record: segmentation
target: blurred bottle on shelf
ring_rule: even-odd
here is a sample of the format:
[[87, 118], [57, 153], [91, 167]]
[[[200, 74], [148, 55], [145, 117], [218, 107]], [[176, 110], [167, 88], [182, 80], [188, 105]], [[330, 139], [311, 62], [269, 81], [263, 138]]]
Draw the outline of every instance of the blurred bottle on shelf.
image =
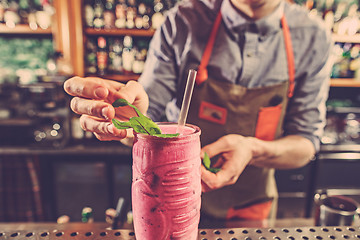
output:
[[39, 27], [38, 26], [36, 19], [36, 15], [37, 9], [35, 3], [36, 2], [30, 1], [29, 4], [28, 22], [30, 28], [34, 30], [35, 30]]
[[53, 13], [54, 15], [54, 10], [52, 6], [49, 2], [48, 0], [35, 0], [35, 1], [39, 7], [35, 14], [37, 23], [42, 29], [48, 29], [51, 25], [52, 20], [51, 20]]
[[123, 73], [122, 58], [122, 54], [123, 48], [122, 41], [118, 38], [114, 38], [109, 40], [111, 40], [111, 42], [109, 48], [109, 71], [115, 74], [119, 74]]
[[19, 0], [19, 15], [22, 23], [26, 24], [30, 23], [28, 21], [28, 17], [30, 8], [29, 1], [27, 0]]
[[99, 29], [103, 28], [105, 24], [104, 19], [104, 6], [102, 0], [95, 0], [94, 3], [94, 18], [93, 22], [94, 28]]
[[117, 3], [115, 9], [115, 15], [116, 19], [115, 22], [115, 27], [121, 29], [126, 28], [126, 12], [127, 6], [125, 0], [117, 0]]
[[324, 20], [325, 24], [327, 28], [327, 29], [331, 30], [333, 29], [334, 21], [334, 0], [325, 0], [324, 5], [322, 12], [322, 17]]
[[134, 29], [135, 27], [135, 19], [137, 15], [137, 11], [136, 0], [128, 0], [126, 12], [126, 28], [129, 29]]
[[114, 0], [106, 0], [105, 6], [104, 17], [104, 28], [107, 29], [111, 29], [115, 27], [115, 7]]
[[126, 219], [126, 223], [131, 226], [132, 224], [133, 226], [133, 214], [131, 210], [127, 212]]
[[138, 4], [137, 9], [137, 14], [135, 18], [135, 27], [138, 29], [146, 28], [144, 26], [144, 16], [146, 13], [146, 7], [145, 3], [142, 2]]
[[81, 216], [81, 221], [85, 223], [90, 223], [94, 222], [93, 211], [94, 210], [90, 207], [85, 207], [82, 209]]
[[85, 23], [86, 27], [90, 27], [90, 28], [94, 27], [94, 20], [95, 14], [94, 10], [93, 5], [88, 2], [84, 5], [84, 13]]
[[132, 69], [133, 63], [135, 59], [135, 52], [133, 48], [133, 39], [132, 37], [127, 35], [128, 36], [124, 36], [123, 43], [123, 49], [122, 56], [123, 68], [124, 74], [131, 74], [133, 73]]
[[145, 63], [147, 52], [148, 46], [148, 42], [143, 40], [139, 40], [135, 49], [135, 56], [132, 68], [132, 71], [136, 74], [141, 74], [143, 71]]
[[67, 215], [63, 215], [57, 218], [57, 222], [58, 224], [62, 224], [69, 223], [70, 221], [70, 217]]
[[[7, 5], [8, 7], [5, 11], [4, 15], [4, 19], [6, 26], [10, 28], [14, 28], [15, 26], [21, 22], [20, 16], [19, 16], [18, 12], [19, 8], [19, 4], [14, 0], [10, 0]], [[6, 4], [6, 1], [5, 2]]]
[[106, 73], [108, 61], [107, 42], [107, 41], [104, 37], [100, 36], [101, 37], [98, 37], [97, 57], [97, 74], [101, 76], [104, 76]]
[[352, 113], [348, 113], [345, 118], [344, 121], [344, 125], [345, 141], [348, 142], [360, 142], [360, 115], [358, 114]]
[[340, 24], [342, 19], [346, 16], [347, 3], [345, 2], [339, 2], [335, 8], [334, 17], [333, 29], [331, 30], [335, 33], [340, 33], [338, 32], [339, 26]]
[[4, 4], [7, 2], [3, 1], [0, 1], [0, 23], [4, 23], [5, 21], [4, 19], [5, 9], [8, 7]]
[[151, 18], [151, 20], [152, 28], [156, 29], [160, 27], [164, 20], [164, 15], [163, 13], [164, 9], [164, 5], [162, 1], [160, 0], [154, 0], [154, 9], [153, 7], [154, 12]]
[[76, 115], [73, 115], [71, 119], [71, 135], [72, 139], [76, 141], [77, 140], [82, 140], [84, 137], [85, 133], [83, 129], [81, 128], [80, 121], [80, 116]]
[[90, 74], [96, 74], [97, 70], [97, 45], [95, 40], [91, 38], [87, 39], [85, 47], [85, 63], [86, 67], [85, 71]]
[[113, 224], [115, 216], [116, 216], [116, 210], [113, 208], [109, 208], [105, 210], [105, 221], [111, 225], [112, 224]]

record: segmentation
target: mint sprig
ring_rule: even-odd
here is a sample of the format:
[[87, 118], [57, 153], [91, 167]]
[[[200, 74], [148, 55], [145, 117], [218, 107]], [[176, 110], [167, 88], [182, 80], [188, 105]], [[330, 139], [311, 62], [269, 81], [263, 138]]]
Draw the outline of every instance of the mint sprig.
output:
[[222, 169], [218, 168], [215, 168], [211, 167], [211, 160], [206, 152], [205, 151], [203, 161], [203, 165], [204, 165], [206, 169], [214, 173], [216, 173], [220, 171]]
[[121, 107], [128, 106], [132, 107], [135, 111], [137, 115], [138, 116], [132, 117], [126, 122], [122, 122], [116, 119], [112, 119], [112, 122], [116, 128], [120, 129], [124, 129], [133, 128], [135, 132], [160, 137], [167, 138], [176, 137], [180, 134], [179, 133], [173, 134], [162, 134], [160, 129], [156, 123], [152, 121], [149, 117], [147, 117], [140, 112], [137, 107], [129, 103], [127, 100], [123, 99], [117, 99], [117, 100], [113, 102], [112, 106], [115, 107]]

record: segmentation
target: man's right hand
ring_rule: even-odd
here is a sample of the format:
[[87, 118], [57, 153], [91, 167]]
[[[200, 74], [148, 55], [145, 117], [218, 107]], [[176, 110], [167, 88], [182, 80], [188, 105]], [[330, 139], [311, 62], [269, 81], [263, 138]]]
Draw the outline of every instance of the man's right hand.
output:
[[87, 131], [93, 132], [98, 139], [103, 141], [118, 140], [125, 139], [128, 135], [126, 130], [121, 130], [114, 127], [111, 121], [114, 118], [123, 121], [127, 121], [131, 117], [136, 115], [132, 108], [128, 107], [114, 108], [111, 104], [116, 100], [120, 98], [124, 98], [130, 103], [134, 105], [144, 114], [146, 113], [149, 103], [148, 97], [142, 86], [137, 81], [130, 81], [125, 84], [119, 82], [92, 77], [84, 78], [74, 77], [65, 81], [64, 86], [64, 90], [70, 95], [75, 97], [71, 101], [71, 110], [80, 115], [81, 115], [80, 120], [81, 128]]

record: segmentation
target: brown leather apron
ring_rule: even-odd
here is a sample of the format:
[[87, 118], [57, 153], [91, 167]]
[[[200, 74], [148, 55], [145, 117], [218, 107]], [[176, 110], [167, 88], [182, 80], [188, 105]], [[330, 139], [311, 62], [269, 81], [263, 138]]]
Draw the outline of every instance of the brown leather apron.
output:
[[[246, 88], [239, 85], [223, 82], [208, 78], [206, 68], [210, 58], [217, 32], [221, 22], [221, 13], [219, 13], [213, 27], [200, 64], [198, 68], [198, 75], [190, 106], [188, 122], [199, 126], [202, 130], [201, 141], [203, 146], [211, 143], [228, 134], [239, 134], [245, 136], [253, 136], [265, 140], [274, 140], [282, 135], [282, 126], [288, 100], [293, 95], [294, 77], [295, 73], [294, 60], [289, 29], [284, 15], [281, 20], [287, 57], [289, 80], [279, 84], [264, 87]], [[259, 219], [266, 218], [270, 210], [270, 205], [266, 203], [277, 197], [277, 190], [274, 175], [274, 169], [247, 166], [235, 184], [202, 194], [202, 212], [217, 218], [236, 218]], [[260, 214], [253, 211], [254, 206], [265, 208]]]

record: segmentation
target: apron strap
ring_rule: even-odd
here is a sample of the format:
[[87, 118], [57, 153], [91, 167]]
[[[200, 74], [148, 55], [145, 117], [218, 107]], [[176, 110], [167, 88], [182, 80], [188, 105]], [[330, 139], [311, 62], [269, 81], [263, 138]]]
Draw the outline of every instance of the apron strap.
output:
[[286, 51], [287, 57], [288, 69], [289, 79], [288, 96], [290, 99], [293, 95], [294, 89], [295, 69], [295, 66], [294, 57], [290, 32], [285, 16], [283, 15], [281, 19], [281, 23], [283, 28], [283, 32], [285, 44]]
[[218, 29], [220, 25], [222, 18], [221, 11], [219, 11], [211, 32], [210, 37], [208, 41], [204, 52], [199, 66], [196, 79], [196, 83], [199, 85], [203, 82], [207, 80], [208, 78], [207, 66], [210, 59], [214, 44]]
[[[198, 71], [196, 79], [196, 83], [199, 85], [205, 81], [206, 81], [208, 77], [207, 66], [210, 59], [218, 29], [220, 25], [222, 18], [221, 11], [219, 11], [211, 32], [210, 36], [205, 49], [199, 66], [198, 67]], [[281, 19], [281, 23], [283, 28], [283, 33], [284, 37], [285, 47], [287, 57], [289, 80], [288, 96], [290, 99], [293, 95], [294, 90], [295, 72], [295, 66], [294, 57], [290, 32], [285, 16], [283, 15]]]

